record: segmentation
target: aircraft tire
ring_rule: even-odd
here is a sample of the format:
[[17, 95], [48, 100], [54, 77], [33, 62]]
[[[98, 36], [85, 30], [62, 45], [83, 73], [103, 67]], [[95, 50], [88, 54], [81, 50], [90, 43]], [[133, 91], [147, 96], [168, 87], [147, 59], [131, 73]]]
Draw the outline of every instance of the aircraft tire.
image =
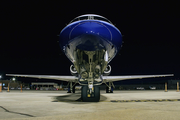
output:
[[113, 89], [112, 87], [110, 91], [109, 92], [109, 87], [106, 87], [106, 93], [113, 93]]
[[113, 87], [111, 87], [111, 89], [110, 93], [113, 93]]
[[69, 86], [67, 93], [71, 93], [70, 87]]
[[81, 98], [83, 102], [99, 102], [100, 98], [100, 90], [98, 86], [94, 86], [94, 97], [87, 97], [88, 86], [82, 86], [81, 93]]
[[75, 93], [75, 85], [72, 90], [72, 93]]
[[109, 93], [109, 89], [110, 88], [106, 87], [106, 93]]

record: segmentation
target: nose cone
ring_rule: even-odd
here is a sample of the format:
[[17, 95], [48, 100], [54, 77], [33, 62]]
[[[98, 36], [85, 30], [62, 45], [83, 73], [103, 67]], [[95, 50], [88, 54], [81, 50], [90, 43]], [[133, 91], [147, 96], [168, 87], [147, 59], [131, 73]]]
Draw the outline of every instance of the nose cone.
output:
[[93, 51], [97, 49], [102, 49], [105, 47], [107, 47], [108, 46], [104, 44], [105, 42], [109, 44], [111, 44], [112, 48], [114, 46], [116, 46], [119, 51], [119, 49], [122, 43], [122, 36], [120, 32], [116, 27], [109, 23], [98, 20], [81, 20], [76, 22], [75, 22], [68, 25], [61, 31], [59, 39], [60, 42], [59, 43], [61, 47], [62, 50], [64, 50], [64, 47], [71, 43], [71, 44], [75, 44], [76, 48], [77, 46], [80, 48], [84, 50], [88, 50]]
[[88, 21], [80, 23], [78, 25], [74, 26], [72, 30], [70, 31], [69, 35], [69, 39], [72, 39], [84, 34], [87, 34], [100, 36], [106, 39], [110, 40], [112, 39], [112, 35], [110, 30], [103, 24], [99, 22], [95, 21]]

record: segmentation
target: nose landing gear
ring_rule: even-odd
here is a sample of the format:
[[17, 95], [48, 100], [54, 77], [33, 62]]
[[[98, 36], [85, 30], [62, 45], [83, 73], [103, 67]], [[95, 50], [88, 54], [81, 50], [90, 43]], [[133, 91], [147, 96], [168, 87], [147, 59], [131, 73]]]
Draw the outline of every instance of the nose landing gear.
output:
[[[100, 90], [98, 86], [95, 86], [90, 90], [88, 86], [82, 86], [81, 93], [81, 98], [83, 102], [99, 102], [100, 98]], [[90, 92], [91, 90], [91, 94]]]

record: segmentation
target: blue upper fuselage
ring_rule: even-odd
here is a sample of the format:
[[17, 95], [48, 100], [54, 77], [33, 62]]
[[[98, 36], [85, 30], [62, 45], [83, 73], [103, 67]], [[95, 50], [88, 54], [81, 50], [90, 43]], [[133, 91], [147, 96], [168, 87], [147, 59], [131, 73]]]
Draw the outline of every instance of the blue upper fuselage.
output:
[[93, 51], [97, 49], [100, 49], [104, 47], [106, 49], [111, 49], [106, 47], [110, 46], [115, 49], [114, 55], [111, 55], [111, 57], [114, 57], [115, 55], [119, 50], [121, 46], [122, 42], [122, 36], [120, 32], [112, 23], [98, 19], [84, 19], [82, 20], [75, 21], [69, 24], [61, 31], [59, 39], [60, 43], [61, 49], [67, 54], [65, 51], [66, 47], [70, 44], [73, 45], [71, 44], [75, 45], [76, 48], [88, 51]]

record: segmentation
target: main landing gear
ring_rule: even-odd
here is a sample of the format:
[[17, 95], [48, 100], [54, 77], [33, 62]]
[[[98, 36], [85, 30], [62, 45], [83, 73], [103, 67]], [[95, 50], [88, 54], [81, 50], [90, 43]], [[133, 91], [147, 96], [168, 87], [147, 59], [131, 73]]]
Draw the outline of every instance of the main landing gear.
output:
[[108, 85], [105, 83], [107, 87], [106, 88], [106, 93], [113, 93], [113, 88], [115, 88], [114, 84], [112, 83], [114, 82], [109, 82], [109, 85]]
[[68, 92], [66, 93], [75, 93], [75, 86], [76, 82], [75, 81], [74, 86], [73, 84], [72, 86], [73, 82], [69, 82], [68, 85]]
[[90, 88], [89, 90], [88, 86], [82, 86], [81, 93], [81, 98], [83, 102], [99, 102], [100, 98], [100, 90], [98, 86], [94, 86], [92, 89], [92, 91], [90, 91]]

